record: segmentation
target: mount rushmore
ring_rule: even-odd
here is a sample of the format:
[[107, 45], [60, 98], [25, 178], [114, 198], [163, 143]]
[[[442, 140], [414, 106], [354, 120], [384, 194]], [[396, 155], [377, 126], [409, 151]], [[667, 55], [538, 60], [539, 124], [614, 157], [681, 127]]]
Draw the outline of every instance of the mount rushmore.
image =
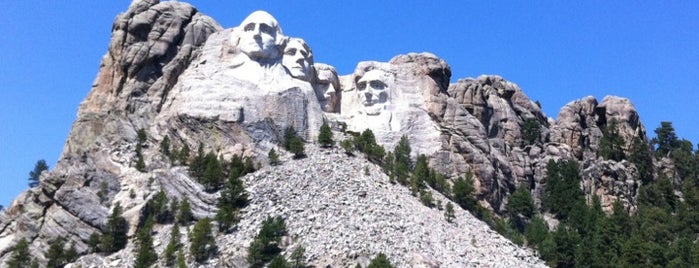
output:
[[[636, 166], [628, 162], [612, 162], [600, 158], [597, 151], [604, 126], [615, 122], [628, 146], [634, 137], [646, 137], [645, 129], [629, 99], [607, 96], [600, 102], [589, 96], [565, 105], [554, 121], [514, 83], [493, 75], [452, 80], [450, 66], [434, 54], [423, 52], [395, 56], [389, 62], [361, 61], [352, 74], [340, 75], [332, 65], [314, 62], [312, 47], [301, 38], [286, 36], [276, 18], [264, 11], [254, 11], [236, 27], [224, 30], [218, 23], [184, 2], [136, 1], [115, 19], [111, 42], [89, 94], [81, 105], [61, 156], [54, 169], [41, 175], [41, 186], [24, 191], [0, 217], [0, 260], [4, 264], [20, 237], [29, 240], [31, 250], [40, 261], [46, 261], [41, 250], [59, 235], [74, 243], [82, 257], [76, 262], [84, 267], [130, 265], [134, 244], [108, 257], [88, 252], [89, 235], [103, 231], [110, 211], [117, 203], [123, 206], [132, 239], [146, 201], [162, 190], [170, 197], [190, 200], [195, 219], [214, 216], [219, 193], [206, 193], [182, 166], [171, 165], [156, 146], [167, 136], [173, 147], [203, 148], [226, 160], [238, 154], [255, 160], [262, 170], [243, 179], [251, 191], [251, 207], [244, 210], [238, 234], [220, 234], [215, 238], [222, 255], [205, 266], [243, 266], [246, 249], [266, 213], [279, 214], [299, 220], [289, 225], [291, 234], [335, 242], [349, 239], [325, 227], [307, 229], [318, 216], [331, 217], [333, 210], [350, 213], [349, 218], [358, 219], [367, 211], [373, 232], [402, 238], [355, 245], [345, 253], [343, 245], [330, 243], [305, 244], [310, 264], [321, 266], [365, 265], [381, 248], [399, 266], [448, 267], [485, 266], [543, 266], [532, 251], [518, 247], [487, 228], [467, 212], [459, 209], [457, 224], [450, 225], [435, 217], [435, 209], [423, 208], [408, 190], [388, 183], [388, 177], [373, 164], [362, 159], [348, 157], [336, 148], [326, 152], [311, 146], [308, 158], [294, 161], [287, 157], [281, 168], [268, 165], [267, 152], [280, 147], [286, 128], [293, 127], [309, 144], [316, 139], [321, 125], [327, 121], [337, 134], [372, 129], [378, 143], [391, 151], [403, 135], [409, 139], [413, 157], [424, 153], [432, 167], [452, 180], [472, 171], [478, 203], [497, 214], [505, 212], [508, 198], [518, 187], [528, 187], [535, 199], [542, 194], [547, 161], [576, 158], [582, 168], [583, 191], [587, 196], [598, 195], [607, 211], [616, 199], [633, 211], [638, 187]], [[278, 188], [303, 187], [323, 192], [323, 198], [346, 197], [373, 187], [369, 194], [381, 200], [359, 212], [352, 202], [325, 202], [312, 192]], [[140, 128], [149, 134], [142, 152], [147, 171], [136, 171], [136, 145]], [[340, 219], [335, 227], [353, 237], [364, 230]], [[315, 185], [321, 175], [342, 182], [343, 190]], [[290, 212], [286, 202], [297, 197], [308, 203], [308, 208]], [[162, 251], [171, 225], [159, 227], [157, 252]], [[523, 135], [525, 122], [535, 122], [538, 135], [529, 141]], [[434, 242], [423, 226], [441, 226], [439, 242]], [[427, 232], [423, 238], [404, 238], [404, 232], [417, 230]], [[330, 206], [329, 214], [311, 212]], [[380, 196], [392, 196], [402, 206]]]

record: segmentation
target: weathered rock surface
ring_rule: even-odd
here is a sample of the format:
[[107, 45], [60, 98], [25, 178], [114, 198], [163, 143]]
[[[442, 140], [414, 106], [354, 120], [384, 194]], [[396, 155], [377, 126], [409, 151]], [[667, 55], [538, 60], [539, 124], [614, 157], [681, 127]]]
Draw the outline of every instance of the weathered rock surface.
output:
[[[307, 158], [293, 161], [289, 155], [285, 156], [281, 166], [269, 166], [242, 178], [250, 195], [250, 203], [242, 212], [242, 220], [234, 232], [228, 235], [219, 235], [216, 241], [219, 249], [219, 257], [208, 261], [203, 267], [246, 267], [247, 249], [267, 216], [282, 216], [286, 222], [288, 234], [283, 240], [284, 254], [288, 257], [296, 246], [305, 246], [308, 264], [317, 267], [353, 267], [358, 263], [365, 267], [377, 252], [385, 252], [397, 267], [542, 267], [546, 266], [531, 251], [515, 245], [484, 225], [469, 213], [457, 208], [455, 221], [451, 224], [444, 219], [444, 211], [424, 206], [406, 187], [390, 183], [388, 178], [379, 167], [366, 161], [361, 157], [350, 157], [338, 149], [319, 149], [313, 145], [309, 145]], [[125, 249], [107, 257], [89, 255], [75, 262], [83, 267], [121, 267], [133, 259], [132, 244]], [[172, 225], [157, 225], [157, 241], [167, 241]], [[435, 192], [435, 199], [443, 205], [450, 201]], [[179, 185], [184, 177], [171, 177], [166, 180]], [[159, 254], [164, 250], [166, 242], [161, 242], [156, 248]]]
[[[473, 171], [480, 202], [497, 213], [503, 213], [508, 197], [517, 187], [528, 186], [537, 198], [545, 185], [545, 167], [548, 160], [577, 159], [581, 164], [583, 190], [589, 196], [598, 194], [607, 209], [615, 199], [634, 209], [638, 186], [636, 167], [628, 161], [603, 160], [598, 151], [603, 128], [615, 122], [628, 150], [632, 140], [647, 135], [630, 100], [607, 96], [600, 105], [593, 96], [577, 100], [562, 108], [556, 121], [545, 116], [538, 104], [529, 99], [517, 85], [498, 76], [461, 79], [451, 85], [451, 69], [445, 61], [430, 53], [411, 53], [394, 57], [390, 62], [360, 62], [352, 75], [339, 76], [332, 66], [314, 63], [310, 48], [302, 39], [285, 36], [272, 16], [258, 10], [240, 24], [255, 31], [244, 31], [242, 26], [223, 30], [217, 23], [188, 4], [174, 1], [135, 0], [126, 12], [115, 18], [112, 39], [91, 91], [81, 105], [60, 159], [53, 171], [42, 174], [40, 186], [23, 192], [0, 217], [0, 263], [5, 263], [13, 246], [21, 237], [29, 240], [32, 254], [42, 263], [46, 262], [43, 251], [54, 238], [65, 235], [83, 255], [90, 234], [101, 231], [112, 208], [120, 203], [133, 233], [145, 202], [162, 189], [170, 198], [189, 199], [196, 218], [211, 216], [216, 212], [217, 193], [206, 193], [184, 167], [174, 166], [160, 153], [158, 144], [167, 136], [176, 149], [186, 145], [195, 152], [201, 142], [205, 151], [215, 151], [224, 158], [240, 153], [264, 164], [268, 149], [278, 147], [286, 127], [293, 126], [307, 141], [313, 141], [323, 120], [346, 123], [353, 132], [371, 128], [380, 143], [390, 151], [402, 135], [408, 135], [414, 154], [427, 154], [432, 167], [452, 178]], [[375, 254], [382, 251], [402, 267], [472, 267], [542, 266], [532, 253], [511, 244], [464, 211], [458, 210], [455, 224], [444, 222], [442, 211], [421, 205], [404, 187], [390, 184], [378, 168], [360, 157], [350, 158], [334, 150], [319, 150], [310, 145], [307, 159], [286, 162], [280, 167], [267, 167], [244, 178], [253, 198], [234, 234], [216, 236], [222, 254], [206, 266], [245, 266], [246, 249], [265, 216], [281, 215], [286, 218], [290, 233], [285, 245], [290, 249], [299, 244], [306, 247], [310, 262], [318, 266], [366, 265]], [[86, 255], [77, 262], [85, 267], [124, 267], [133, 259], [133, 240], [126, 249], [109, 256]], [[136, 171], [137, 130], [144, 129], [148, 135], [141, 151], [146, 164], [145, 172]], [[170, 226], [157, 226], [156, 247], [162, 253]], [[539, 135], [530, 142], [523, 135], [526, 122], [537, 122]], [[249, 42], [256, 33], [261, 41]], [[448, 201], [435, 193], [443, 204]]]
[[346, 122], [349, 130], [360, 132], [368, 128], [374, 132], [378, 141], [388, 148], [393, 148], [403, 134], [408, 136], [416, 153], [433, 154], [440, 146], [439, 141], [440, 129], [437, 123], [430, 118], [432, 111], [427, 109], [440, 111], [441, 107], [434, 107], [441, 104], [435, 98], [446, 97], [445, 93], [451, 74], [450, 68], [445, 61], [430, 53], [410, 54], [397, 56], [388, 63], [372, 62], [360, 62], [356, 68], [354, 73], [341, 80], [343, 89], [342, 108], [338, 120]]
[[[211, 33], [218, 31], [222, 28], [211, 18], [200, 13], [189, 4], [180, 2], [134, 1], [126, 12], [119, 15], [114, 22], [111, 42], [107, 54], [103, 57], [99, 72], [90, 92], [79, 108], [78, 117], [71, 130], [62, 155], [52, 173], [42, 175], [41, 186], [26, 192], [11, 205], [7, 212], [0, 215], [0, 261], [4, 263], [7, 253], [19, 238], [27, 238], [30, 242], [33, 255], [43, 262], [43, 254], [38, 250], [48, 248], [48, 241], [60, 236], [65, 236], [77, 246], [81, 253], [87, 248], [85, 244], [89, 235], [102, 227], [114, 201], [119, 201], [124, 189], [134, 180], [148, 175], [137, 173], [131, 166], [134, 160], [134, 144], [137, 129], [146, 128], [159, 109], [163, 99], [182, 73], [197, 56], [199, 48]], [[107, 202], [101, 202], [97, 194], [102, 188]], [[137, 210], [126, 213], [137, 214]]]

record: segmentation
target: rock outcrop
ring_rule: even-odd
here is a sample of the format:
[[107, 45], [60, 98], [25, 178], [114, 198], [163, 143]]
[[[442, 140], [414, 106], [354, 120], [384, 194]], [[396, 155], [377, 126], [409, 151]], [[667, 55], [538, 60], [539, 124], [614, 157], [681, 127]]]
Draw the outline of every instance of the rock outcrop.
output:
[[[204, 267], [245, 267], [248, 247], [265, 219], [269, 216], [282, 216], [286, 222], [288, 233], [283, 239], [284, 254], [288, 257], [297, 246], [304, 246], [309, 265], [317, 267], [352, 267], [358, 263], [365, 267], [377, 252], [385, 252], [397, 267], [497, 267], [501, 266], [534, 267], [544, 267], [543, 263], [530, 251], [515, 245], [484, 225], [469, 213], [457, 208], [455, 220], [451, 223], [444, 220], [444, 210], [426, 207], [403, 186], [391, 183], [380, 167], [368, 162], [361, 158], [348, 156], [340, 149], [323, 149], [310, 145], [307, 149], [308, 158], [293, 161], [290, 155], [284, 155], [280, 166], [269, 166], [242, 178], [250, 195], [250, 204], [242, 210], [241, 220], [236, 231], [228, 235], [219, 234], [216, 242], [219, 249], [218, 257], [205, 263]], [[84, 267], [121, 267], [134, 258], [132, 244], [125, 249], [108, 257], [91, 254], [80, 259], [75, 263]], [[157, 241], [168, 241], [171, 225], [160, 225], [156, 231]], [[165, 176], [159, 183], [189, 183], [187, 177]], [[444, 205], [450, 201], [435, 192], [435, 200]], [[159, 253], [164, 250], [166, 243], [161, 243], [155, 248]], [[188, 243], [187, 236], [183, 233], [184, 242]]]
[[436, 98], [444, 98], [451, 74], [450, 68], [445, 61], [430, 53], [411, 54], [397, 56], [388, 63], [372, 62], [360, 62], [356, 68], [354, 73], [341, 79], [343, 91], [341, 110], [338, 120], [346, 122], [349, 130], [360, 132], [368, 128], [374, 132], [378, 141], [389, 149], [394, 147], [402, 135], [406, 135], [410, 140], [415, 152], [432, 155], [440, 146], [439, 140], [440, 130], [437, 122], [431, 119], [432, 115], [442, 109], [440, 101]]
[[[112, 37], [107, 54], [103, 57], [99, 72], [90, 92], [80, 106], [77, 119], [72, 128], [60, 159], [52, 172], [42, 174], [40, 187], [29, 190], [16, 199], [6, 212], [0, 216], [0, 254], [4, 263], [7, 253], [21, 237], [30, 241], [32, 254], [44, 262], [42, 249], [48, 248], [48, 241], [65, 235], [82, 253], [87, 250], [86, 241], [92, 233], [103, 228], [111, 206], [122, 198], [135, 181], [146, 181], [149, 175], [140, 174], [130, 167], [134, 162], [134, 144], [137, 130], [148, 126], [159, 109], [170, 88], [177, 82], [180, 75], [198, 55], [199, 49], [211, 33], [222, 30], [220, 26], [211, 18], [200, 13], [189, 4], [178, 2], [134, 1], [126, 12], [116, 17], [113, 27]], [[138, 215], [138, 207], [133, 207], [127, 214]]]
[[[426, 154], [432, 167], [453, 179], [473, 171], [479, 200], [496, 213], [504, 213], [508, 196], [519, 187], [528, 187], [537, 198], [544, 186], [547, 161], [573, 158], [580, 162], [584, 193], [599, 196], [607, 209], [617, 199], [633, 210], [639, 185], [636, 167], [628, 161], [603, 160], [598, 151], [604, 127], [615, 124], [627, 150], [635, 137], [645, 138], [645, 130], [630, 100], [607, 96], [600, 105], [592, 96], [567, 104], [555, 120], [545, 116], [537, 103], [529, 99], [517, 85], [498, 76], [461, 79], [451, 85], [451, 69], [445, 61], [430, 53], [411, 53], [394, 57], [388, 62], [360, 62], [353, 73], [340, 77], [332, 66], [314, 62], [311, 47], [299, 38], [285, 36], [278, 22], [268, 13], [256, 10], [237, 27], [226, 30], [188, 4], [174, 1], [135, 0], [126, 12], [115, 18], [111, 42], [91, 91], [81, 105], [59, 161], [54, 169], [41, 175], [41, 186], [24, 191], [0, 217], [0, 262], [4, 264], [19, 238], [30, 240], [30, 251], [42, 263], [46, 262], [43, 251], [51, 240], [63, 236], [76, 245], [79, 254], [88, 254], [87, 242], [91, 234], [102, 232], [111, 209], [120, 203], [133, 235], [145, 203], [162, 189], [170, 198], [189, 199], [196, 219], [215, 216], [218, 193], [207, 193], [184, 166], [175, 166], [161, 152], [158, 144], [167, 137], [173, 147], [213, 151], [226, 160], [235, 154], [248, 156], [261, 166], [266, 163], [267, 152], [282, 142], [284, 130], [290, 127], [311, 144], [323, 122], [345, 123], [350, 131], [373, 130], [379, 143], [390, 151], [403, 134], [410, 139], [413, 155]], [[206, 264], [210, 267], [246, 267], [244, 256], [251, 240], [266, 215], [283, 215], [287, 220], [290, 234], [284, 246], [305, 245], [311, 265], [341, 267], [358, 263], [366, 265], [372, 256], [382, 251], [401, 267], [543, 266], [534, 253], [512, 244], [460, 209], [454, 224], [442, 220], [443, 211], [423, 206], [407, 189], [389, 183], [379, 167], [359, 157], [348, 157], [334, 149], [321, 150], [309, 144], [308, 159], [288, 160], [280, 167], [268, 166], [244, 178], [252, 197], [235, 232], [216, 236], [221, 255]], [[84, 267], [121, 267], [131, 265], [133, 240], [127, 248], [109, 256], [90, 254], [77, 260]], [[170, 225], [158, 225], [155, 234], [158, 252], [163, 250]], [[445, 205], [448, 200], [435, 192], [436, 199]], [[139, 142], [138, 131], [147, 132], [146, 139]], [[136, 169], [139, 158], [146, 166]]]

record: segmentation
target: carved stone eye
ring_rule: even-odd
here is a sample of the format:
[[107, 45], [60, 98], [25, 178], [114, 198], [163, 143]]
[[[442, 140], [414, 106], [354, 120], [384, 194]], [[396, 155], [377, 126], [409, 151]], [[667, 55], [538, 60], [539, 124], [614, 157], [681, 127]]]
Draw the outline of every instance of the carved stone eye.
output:
[[296, 54], [296, 49], [294, 48], [290, 48], [285, 51], [285, 55], [289, 55], [292, 56]]
[[382, 82], [378, 80], [373, 80], [369, 82], [372, 89], [381, 90], [383, 90], [385, 88], [385, 84]]
[[246, 25], [245, 24], [244, 31], [248, 32], [246, 31], [253, 31], [255, 28], [255, 23], [250, 23]]
[[360, 81], [359, 83], [358, 81], [357, 88], [360, 92], [361, 91], [365, 89], [366, 89], [367, 84], [366, 81]]
[[270, 26], [266, 24], [260, 24], [260, 31], [267, 34], [272, 35], [274, 35], [274, 31], [273, 27]]

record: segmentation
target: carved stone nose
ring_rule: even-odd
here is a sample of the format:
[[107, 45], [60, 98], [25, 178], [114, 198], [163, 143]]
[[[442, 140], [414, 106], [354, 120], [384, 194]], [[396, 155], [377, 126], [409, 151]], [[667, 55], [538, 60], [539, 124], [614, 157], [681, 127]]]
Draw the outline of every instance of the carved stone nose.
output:
[[366, 92], [365, 94], [366, 102], [369, 103], [372, 101], [373, 97], [373, 93], [371, 92]]

